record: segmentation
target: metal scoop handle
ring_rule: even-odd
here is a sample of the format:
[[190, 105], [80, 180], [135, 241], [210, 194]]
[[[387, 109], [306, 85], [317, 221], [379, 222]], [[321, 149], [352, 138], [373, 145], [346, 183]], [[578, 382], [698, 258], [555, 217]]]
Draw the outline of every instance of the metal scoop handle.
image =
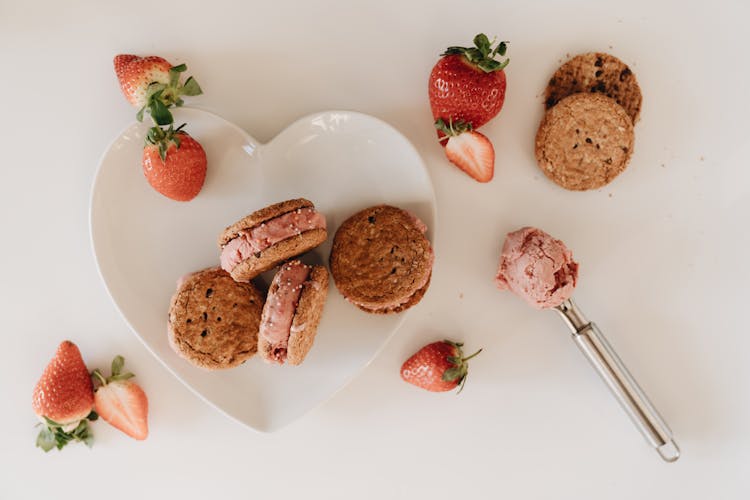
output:
[[573, 339], [583, 353], [594, 367], [649, 444], [656, 449], [662, 459], [668, 462], [674, 462], [680, 457], [680, 451], [668, 426], [649, 400], [597, 326], [593, 322], [589, 322], [570, 298], [554, 309], [560, 313], [571, 330]]

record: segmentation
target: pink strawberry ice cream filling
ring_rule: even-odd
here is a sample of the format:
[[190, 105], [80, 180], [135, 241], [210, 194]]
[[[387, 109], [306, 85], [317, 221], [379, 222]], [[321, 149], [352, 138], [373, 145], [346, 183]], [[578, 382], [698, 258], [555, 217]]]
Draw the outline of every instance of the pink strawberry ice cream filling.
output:
[[242, 261], [284, 240], [314, 229], [326, 229], [325, 217], [313, 208], [303, 208], [278, 216], [252, 228], [241, 231], [236, 237], [231, 240], [223, 247], [220, 257], [221, 266], [225, 271], [230, 272]]
[[293, 320], [303, 287], [308, 279], [312, 268], [296, 260], [283, 265], [274, 278], [264, 308], [261, 322], [259, 335], [272, 345], [272, 359], [278, 363], [283, 363], [286, 359], [287, 348]]
[[554, 238], [540, 229], [529, 227], [525, 227], [507, 235], [503, 247], [496, 279], [497, 286], [502, 290], [510, 290], [535, 308], [542, 309], [555, 307], [571, 297], [577, 282], [578, 264], [573, 260], [572, 253], [563, 242]]

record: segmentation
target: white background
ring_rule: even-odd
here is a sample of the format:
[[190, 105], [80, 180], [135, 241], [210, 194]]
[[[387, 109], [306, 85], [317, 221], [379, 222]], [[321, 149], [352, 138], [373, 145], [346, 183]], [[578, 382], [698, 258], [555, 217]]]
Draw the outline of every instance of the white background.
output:
[[[4, 341], [0, 352], [1, 498], [223, 498], [509, 498], [518, 499], [747, 498], [750, 455], [750, 349], [744, 313], [749, 294], [750, 158], [747, 88], [748, 4], [744, 2], [539, 2], [243, 2], [29, 2], [0, 1], [0, 74], [2, 162], [0, 185], [3, 275], [0, 297]], [[430, 291], [378, 358], [358, 378], [326, 404], [277, 434], [262, 435], [235, 423], [200, 401], [154, 359], [121, 320], [97, 275], [88, 235], [89, 191], [98, 160], [109, 142], [134, 118], [113, 77], [112, 57], [120, 53], [160, 54], [174, 63], [186, 62], [206, 93], [192, 102], [236, 123], [264, 142], [299, 116], [326, 109], [352, 109], [381, 117], [403, 132], [421, 151], [434, 181], [438, 200], [437, 260]], [[567, 55], [592, 50], [610, 51], [632, 65], [645, 95], [632, 164], [613, 184], [593, 193], [569, 193], [547, 181], [534, 164], [532, 140], [542, 112], [541, 96], [548, 77]], [[602, 328], [675, 432], [684, 454], [677, 464], [664, 464], [644, 442], [570, 340], [556, 315], [532, 310], [510, 294], [495, 291], [492, 279], [504, 233], [524, 225], [537, 225], [568, 243], [582, 267], [577, 302]], [[123, 354], [150, 397], [150, 438], [135, 442], [99, 421], [93, 451], [79, 445], [46, 454], [35, 448], [31, 390], [58, 343], [66, 337], [78, 343], [89, 366], [105, 366], [114, 354]], [[436, 143], [426, 92], [428, 73], [444, 46], [468, 43], [480, 31], [511, 40], [507, 100], [501, 115], [483, 129], [497, 147], [497, 172], [491, 184], [479, 185], [449, 165]], [[460, 396], [421, 392], [400, 381], [398, 367], [421, 344], [446, 336], [486, 350], [472, 362], [467, 388]]]

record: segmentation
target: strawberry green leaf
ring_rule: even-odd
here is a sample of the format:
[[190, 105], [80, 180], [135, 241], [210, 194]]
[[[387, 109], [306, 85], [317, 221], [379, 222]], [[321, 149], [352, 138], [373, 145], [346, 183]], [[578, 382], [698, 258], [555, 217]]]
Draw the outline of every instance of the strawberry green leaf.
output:
[[189, 96], [194, 96], [202, 94], [203, 92], [201, 88], [195, 79], [191, 75], [186, 81], [184, 85], [181, 90], [181, 94]]
[[48, 427], [52, 429], [60, 428], [61, 426], [62, 425], [52, 420], [45, 416], [43, 417]]
[[113, 359], [111, 366], [111, 374], [112, 376], [116, 376], [120, 374], [124, 365], [124, 359], [122, 356], [118, 355]]
[[170, 69], [169, 71], [172, 72], [181, 73], [186, 71], [187, 69], [187, 67], [185, 63], [178, 65], [171, 68]]
[[152, 116], [157, 125], [169, 125], [174, 121], [171, 113], [165, 104], [158, 98], [153, 98], [149, 104], [149, 109]]
[[98, 420], [99, 416], [97, 412], [93, 410], [92, 410], [86, 418], [86, 419], [90, 421], [94, 421]]
[[487, 73], [501, 70], [507, 66], [509, 60], [499, 61], [494, 58], [498, 55], [504, 56], [507, 49], [508, 41], [501, 41], [493, 50], [494, 40], [491, 42], [486, 35], [480, 33], [473, 38], [474, 47], [463, 47], [453, 46], [449, 47], [441, 56], [454, 55], [462, 55], [470, 64]]
[[146, 109], [146, 106], [144, 106], [140, 108], [136, 115], [136, 119], [140, 122], [144, 121], [143, 120], [144, 113]]
[[[445, 120], [438, 118], [435, 123], [436, 129], [442, 132], [446, 137], [455, 136], [473, 129], [471, 123], [466, 122], [463, 120], [458, 120], [454, 122], [450, 121], [446, 124]], [[445, 342], [455, 347], [459, 347], [463, 344], [458, 343], [458, 344], [446, 340]]]
[[61, 449], [67, 444], [72, 441], [81, 441], [85, 443], [89, 446], [93, 443], [93, 437], [88, 426], [88, 421], [85, 419], [80, 421], [74, 430], [70, 432], [66, 432], [62, 429], [61, 425], [45, 417], [44, 417], [46, 424], [37, 437], [36, 446], [42, 448], [46, 453], [53, 448]]
[[474, 37], [473, 42], [479, 50], [482, 56], [482, 57], [486, 57], [490, 53], [491, 49], [491, 45], [488, 37], [484, 34], [479, 34]]
[[41, 448], [44, 452], [48, 452], [56, 446], [55, 432], [46, 427], [40, 431], [37, 437], [36, 444], [37, 447]]
[[497, 46], [492, 53], [493, 58], [495, 54], [499, 54], [501, 56], [505, 56], [507, 48], [507, 43], [509, 43], [505, 41], [501, 41]]
[[442, 380], [448, 382], [453, 382], [464, 376], [466, 372], [464, 368], [460, 366], [454, 367], [449, 369], [444, 372], [442, 376]]
[[[98, 369], [94, 369], [91, 374], [91, 379], [95, 386], [101, 386], [106, 385], [107, 382], [105, 378]], [[153, 144], [157, 141], [153, 137], [153, 129], [150, 129], [147, 135], [146, 142]]]
[[495, 60], [490, 59], [488, 60], [482, 60], [477, 63], [477, 66], [485, 72], [488, 73], [494, 71], [500, 67], [500, 62]]
[[164, 162], [166, 161], [166, 157], [167, 147], [164, 141], [160, 141], [158, 144], [159, 155], [162, 161]]

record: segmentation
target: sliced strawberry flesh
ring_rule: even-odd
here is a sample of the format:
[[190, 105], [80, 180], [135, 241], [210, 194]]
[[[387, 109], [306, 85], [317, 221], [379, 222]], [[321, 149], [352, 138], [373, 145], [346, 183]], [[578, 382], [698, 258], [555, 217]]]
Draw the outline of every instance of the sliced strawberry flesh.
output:
[[141, 440], [146, 438], [148, 434], [147, 414], [148, 410], [148, 402], [145, 394], [141, 388], [133, 382], [112, 382], [100, 388], [95, 395], [95, 407], [98, 414], [109, 423], [135, 439]]
[[488, 182], [494, 177], [494, 149], [488, 138], [474, 130], [450, 137], [447, 142], [445, 152], [449, 160], [463, 170], [469, 175], [479, 182]]

